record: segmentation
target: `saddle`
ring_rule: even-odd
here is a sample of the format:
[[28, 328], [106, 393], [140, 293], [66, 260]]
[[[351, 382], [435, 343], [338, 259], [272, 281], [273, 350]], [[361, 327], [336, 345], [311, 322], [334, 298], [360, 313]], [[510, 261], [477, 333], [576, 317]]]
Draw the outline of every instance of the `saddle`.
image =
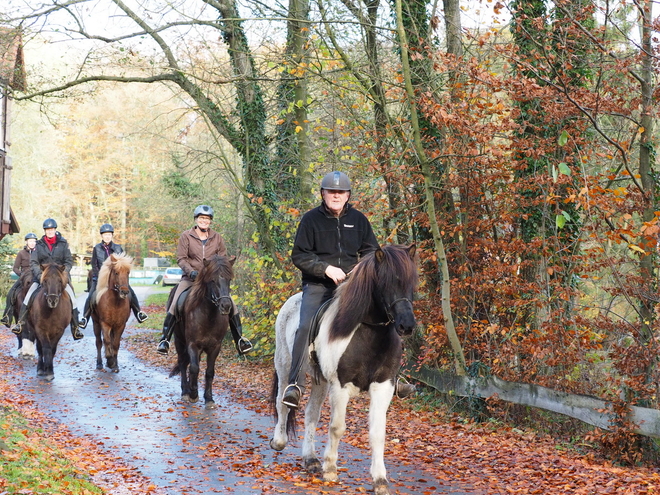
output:
[[171, 309], [172, 314], [177, 320], [181, 318], [183, 311], [184, 304], [190, 292], [191, 286], [182, 292], [179, 297], [177, 301], [173, 301], [173, 305]]
[[315, 384], [319, 384], [321, 378], [320, 365], [316, 351], [313, 346], [313, 343], [318, 335], [320, 330], [320, 322], [322, 317], [333, 300], [334, 299], [330, 298], [320, 306], [311, 321], [308, 345], [313, 347], [310, 353], [310, 361], [313, 368], [313, 377]]

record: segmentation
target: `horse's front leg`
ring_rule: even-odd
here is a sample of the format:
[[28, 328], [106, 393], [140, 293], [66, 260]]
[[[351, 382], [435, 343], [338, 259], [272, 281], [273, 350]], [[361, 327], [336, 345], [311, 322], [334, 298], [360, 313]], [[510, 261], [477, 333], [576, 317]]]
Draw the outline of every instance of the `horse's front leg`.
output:
[[390, 492], [384, 460], [384, 452], [386, 432], [386, 419], [387, 413], [394, 391], [394, 385], [390, 380], [382, 383], [372, 383], [369, 390], [370, 398], [369, 423], [369, 434], [372, 459], [370, 472], [372, 477], [374, 491], [376, 495], [390, 495]]
[[103, 332], [104, 339], [105, 345], [105, 350], [106, 364], [109, 369], [116, 373], [119, 371], [117, 360], [117, 348], [115, 343], [115, 339], [112, 325], [104, 325]]
[[314, 384], [312, 379], [310, 395], [305, 411], [305, 428], [302, 449], [302, 456], [305, 469], [311, 473], [320, 473], [322, 469], [321, 464], [317, 457], [315, 442], [315, 436], [317, 427], [321, 413], [321, 409], [327, 394], [328, 386], [328, 382], [321, 378], [320, 384]]
[[200, 366], [200, 359], [201, 351], [191, 345], [188, 347], [189, 365], [189, 373], [188, 377], [189, 389], [189, 402], [195, 402], [199, 399], [198, 390], [198, 381]]
[[209, 353], [207, 353], [205, 377], [205, 387], [204, 396], [206, 409], [215, 409], [216, 407], [213, 397], [213, 383], [215, 372], [215, 363], [220, 351], [220, 345], [219, 345]]
[[98, 320], [94, 320], [93, 323], [97, 353], [96, 368], [98, 370], [104, 370], [103, 364], [102, 353], [103, 342], [101, 324]]
[[338, 382], [331, 383], [329, 400], [331, 408], [331, 416], [328, 435], [328, 440], [324, 454], [323, 471], [324, 480], [329, 481], [337, 481], [338, 477], [337, 472], [338, 446], [341, 439], [346, 429], [345, 417], [347, 405], [350, 398], [350, 393], [348, 389], [342, 388]]
[[[54, 371], [53, 364], [54, 354], [54, 350], [51, 346], [50, 342], [46, 342], [41, 346], [40, 360], [42, 360], [42, 373], [40, 376], [49, 381], [54, 379]], [[38, 376], [39, 374], [39, 368], [38, 370]]]

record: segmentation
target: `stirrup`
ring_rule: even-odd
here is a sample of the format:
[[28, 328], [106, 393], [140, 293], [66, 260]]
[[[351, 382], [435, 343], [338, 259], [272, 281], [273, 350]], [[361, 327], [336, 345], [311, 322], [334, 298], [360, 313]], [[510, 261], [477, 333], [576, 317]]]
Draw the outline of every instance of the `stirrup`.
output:
[[78, 340], [80, 340], [84, 338], [84, 334], [81, 332], [80, 332], [79, 328], [75, 328], [74, 330], [72, 327], [71, 331], [73, 339], [77, 341]]
[[169, 353], [169, 343], [166, 339], [162, 339], [159, 344], [157, 348], [157, 351], [159, 354], [166, 355]]
[[18, 322], [12, 326], [11, 329], [11, 330], [14, 334], [19, 335], [22, 333], [22, 328], [23, 324], [22, 322]]
[[147, 320], [148, 319], [148, 315], [144, 312], [143, 311], [139, 311], [136, 316], [137, 321], [140, 323], [141, 323]]
[[79, 322], [79, 328], [85, 329], [88, 323], [88, 319], [85, 317], [83, 317]]
[[9, 323], [10, 321], [8, 315], [4, 315], [0, 320], [0, 324], [1, 323], [6, 326], [9, 327]]
[[253, 346], [250, 341], [246, 338], [242, 336], [241, 336], [238, 341], [236, 346], [239, 353], [240, 354], [242, 355], [247, 353], [253, 349]]
[[301, 388], [296, 384], [289, 384], [284, 391], [284, 393], [281, 402], [290, 408], [297, 409], [299, 405], [302, 392]]

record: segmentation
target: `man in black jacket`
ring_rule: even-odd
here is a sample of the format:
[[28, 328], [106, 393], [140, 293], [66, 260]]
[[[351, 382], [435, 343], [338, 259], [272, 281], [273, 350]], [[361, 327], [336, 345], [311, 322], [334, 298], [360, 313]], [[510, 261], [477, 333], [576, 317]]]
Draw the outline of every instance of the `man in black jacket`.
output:
[[72, 317], [70, 327], [74, 341], [84, 338], [78, 327], [78, 312], [75, 294], [70, 283], [70, 273], [73, 263], [72, 255], [67, 241], [57, 230], [57, 223], [53, 218], [47, 218], [43, 224], [45, 235], [37, 241], [36, 246], [30, 257], [30, 266], [33, 276], [33, 284], [26, 295], [21, 308], [18, 321], [12, 328], [12, 333], [20, 334], [26, 319], [30, 301], [34, 292], [38, 289], [41, 277], [41, 266], [50, 263], [56, 263], [64, 266], [69, 276], [69, 284], [64, 288], [68, 294], [72, 304]]
[[[322, 179], [321, 186], [322, 204], [307, 212], [302, 218], [298, 227], [291, 255], [293, 263], [302, 272], [302, 290], [303, 294], [300, 312], [300, 322], [295, 337], [288, 385], [283, 394], [282, 403], [291, 408], [298, 408], [302, 392], [298, 384], [299, 376], [305, 361], [311, 323], [315, 314], [322, 305], [332, 297], [335, 289], [346, 277], [361, 258], [368, 253], [376, 250], [379, 246], [367, 217], [348, 203], [351, 193], [351, 182], [345, 173], [335, 171], [328, 174]], [[412, 389], [399, 390], [398, 395], [402, 397], [414, 392], [414, 387], [406, 385]], [[403, 388], [404, 384], [400, 384], [398, 388]]]
[[[110, 223], [104, 223], [99, 230], [102, 241], [94, 246], [91, 261], [91, 280], [87, 288], [88, 294], [84, 307], [83, 317], [80, 321], [79, 326], [84, 329], [88, 325], [88, 320], [91, 315], [91, 300], [95, 296], [95, 292], [98, 281], [98, 276], [101, 268], [106, 259], [112, 254], [120, 254], [124, 252], [122, 246], [114, 242], [114, 228]], [[141, 310], [138, 298], [133, 290], [129, 285], [130, 295], [130, 302], [131, 308], [138, 322], [143, 323], [149, 316]]]

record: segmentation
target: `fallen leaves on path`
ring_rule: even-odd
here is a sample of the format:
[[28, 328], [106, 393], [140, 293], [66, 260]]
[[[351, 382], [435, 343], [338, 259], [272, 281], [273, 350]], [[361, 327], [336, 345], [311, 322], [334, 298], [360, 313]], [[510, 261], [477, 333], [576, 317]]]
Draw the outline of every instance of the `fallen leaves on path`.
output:
[[[456, 487], [456, 493], [508, 494], [660, 494], [660, 473], [657, 469], [616, 467], [601, 459], [593, 452], [586, 455], [558, 450], [556, 442], [550, 437], [499, 425], [477, 424], [439, 410], [424, 411], [415, 409], [413, 400], [394, 400], [388, 415], [388, 431], [386, 461], [395, 459], [401, 464], [413, 466], [429, 482], [445, 489]], [[151, 480], [145, 478], [130, 465], [130, 460], [121, 460], [105, 450], [101, 441], [73, 436], [66, 426], [41, 414], [35, 402], [13, 391], [11, 382], [21, 377], [10, 376], [11, 358], [6, 357], [0, 361], [0, 405], [17, 409], [27, 418], [32, 426], [42, 428], [44, 437], [56, 444], [81, 473], [89, 473], [96, 484], [112, 495], [162, 493]], [[231, 457], [210, 440], [200, 455], [215, 457], [220, 466], [246, 477], [246, 485], [256, 493], [348, 493], [302, 471], [299, 464], [283, 460], [265, 466], [257, 448], [236, 443]], [[218, 362], [215, 388], [230, 393], [234, 399], [257, 414], [270, 415], [268, 398], [272, 376], [272, 363], [234, 357], [234, 349], [229, 344]], [[342, 441], [364, 450], [364, 458], [368, 460], [367, 400], [353, 400], [349, 406], [347, 431]], [[167, 374], [175, 361], [175, 356], [162, 357], [154, 352], [155, 334], [141, 334], [124, 342], [123, 347]], [[341, 476], [357, 480], [363, 487], [354, 493], [369, 492], [369, 474], [342, 467]], [[16, 344], [13, 336], [3, 331], [0, 335], [0, 345], [6, 348]], [[291, 489], [283, 492], [279, 487], [284, 480]], [[326, 410], [321, 424], [328, 424]], [[267, 448], [268, 438], [262, 438], [263, 444]]]

